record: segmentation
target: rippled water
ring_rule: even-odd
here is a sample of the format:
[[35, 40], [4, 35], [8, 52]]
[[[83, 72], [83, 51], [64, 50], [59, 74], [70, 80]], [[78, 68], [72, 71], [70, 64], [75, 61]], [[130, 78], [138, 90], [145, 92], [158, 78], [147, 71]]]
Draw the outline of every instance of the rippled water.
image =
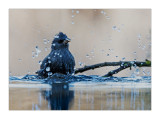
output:
[[92, 76], [78, 75], [80, 76], [66, 76], [57, 74], [49, 78], [43, 79], [38, 79], [34, 76], [16, 77], [10, 77], [9, 84], [9, 109], [12, 110], [151, 110], [151, 77], [102, 77], [94, 75]]

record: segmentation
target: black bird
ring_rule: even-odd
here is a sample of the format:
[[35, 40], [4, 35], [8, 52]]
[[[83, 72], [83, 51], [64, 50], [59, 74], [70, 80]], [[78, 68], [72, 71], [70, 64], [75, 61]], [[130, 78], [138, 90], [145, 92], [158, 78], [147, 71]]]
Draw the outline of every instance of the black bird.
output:
[[54, 36], [54, 40], [52, 41], [51, 50], [51, 51], [48, 56], [46, 56], [44, 60], [43, 59], [42, 63], [40, 67], [40, 70], [36, 72], [38, 75], [39, 76], [46, 77], [50, 76], [55, 73], [60, 73], [68, 75], [69, 74], [73, 74], [74, 72], [75, 61], [74, 58], [69, 50], [69, 46], [68, 42], [70, 42], [70, 40], [67, 36], [67, 35], [61, 32], [58, 32], [60, 33]]

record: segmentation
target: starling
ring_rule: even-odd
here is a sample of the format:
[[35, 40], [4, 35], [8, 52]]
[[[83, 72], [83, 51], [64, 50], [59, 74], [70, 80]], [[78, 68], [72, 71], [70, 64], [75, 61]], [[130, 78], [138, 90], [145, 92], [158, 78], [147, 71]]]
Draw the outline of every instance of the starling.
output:
[[41, 67], [40, 65], [40, 70], [37, 71], [38, 76], [45, 77], [51, 76], [52, 74], [57, 73], [61, 73], [66, 75], [70, 74], [74, 74], [74, 70], [75, 62], [74, 58], [69, 50], [69, 42], [71, 41], [67, 36], [67, 35], [61, 32], [58, 32], [60, 33], [54, 36], [54, 40], [52, 41], [51, 50], [51, 51], [48, 56], [46, 56], [42, 62]]

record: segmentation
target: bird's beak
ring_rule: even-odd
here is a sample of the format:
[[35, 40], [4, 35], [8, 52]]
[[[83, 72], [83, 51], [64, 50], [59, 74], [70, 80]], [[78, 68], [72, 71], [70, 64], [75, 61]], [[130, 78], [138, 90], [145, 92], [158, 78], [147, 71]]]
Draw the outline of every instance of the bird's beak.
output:
[[66, 38], [63, 43], [67, 44], [67, 43], [71, 41], [71, 39], [67, 38]]

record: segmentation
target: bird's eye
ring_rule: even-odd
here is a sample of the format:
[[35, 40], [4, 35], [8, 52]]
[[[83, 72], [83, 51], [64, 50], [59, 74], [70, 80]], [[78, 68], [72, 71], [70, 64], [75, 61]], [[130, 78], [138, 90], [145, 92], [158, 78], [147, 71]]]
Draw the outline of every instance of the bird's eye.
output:
[[64, 40], [59, 40], [58, 43], [62, 43], [63, 41]]

